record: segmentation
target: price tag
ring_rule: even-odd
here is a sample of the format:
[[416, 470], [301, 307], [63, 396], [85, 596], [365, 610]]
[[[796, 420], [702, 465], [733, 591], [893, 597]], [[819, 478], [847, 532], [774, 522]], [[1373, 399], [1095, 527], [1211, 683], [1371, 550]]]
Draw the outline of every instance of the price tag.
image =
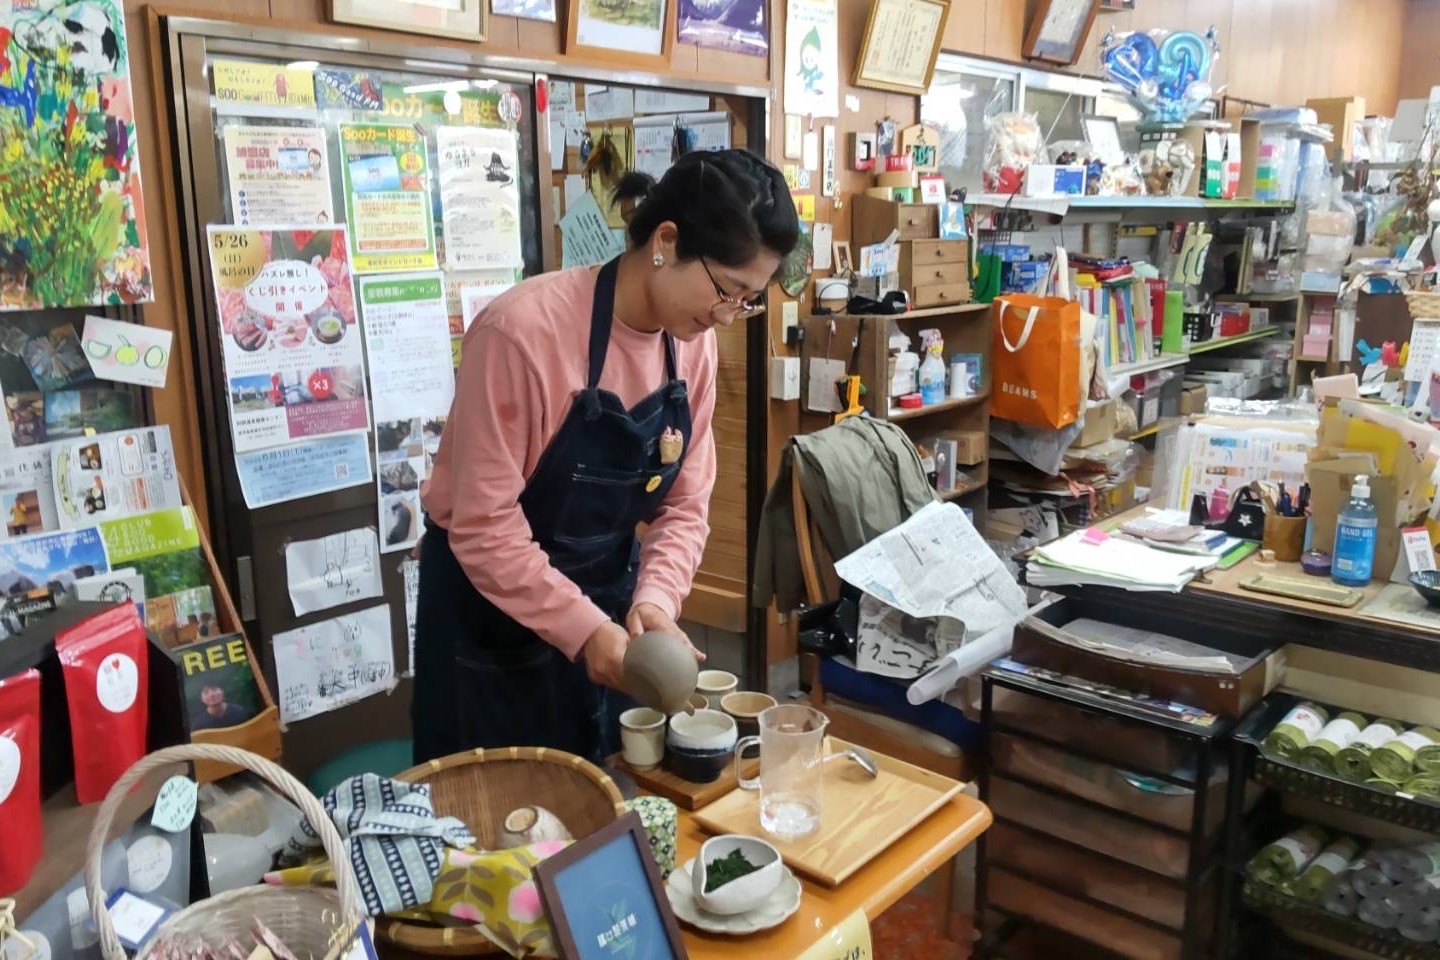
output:
[[194, 818], [197, 804], [198, 790], [197, 784], [187, 777], [177, 775], [166, 781], [160, 789], [151, 817], [151, 824], [158, 829], [172, 833], [178, 833], [189, 827]]
[[139, 950], [169, 912], [165, 908], [137, 896], [122, 888], [115, 893], [107, 903], [107, 907], [114, 932], [122, 944], [132, 950]]
[[1436, 570], [1434, 554], [1427, 529], [1423, 527], [1403, 529], [1402, 536], [1410, 573]]
[[870, 925], [862, 907], [825, 933], [818, 941], [799, 956], [796, 960], [873, 960]]

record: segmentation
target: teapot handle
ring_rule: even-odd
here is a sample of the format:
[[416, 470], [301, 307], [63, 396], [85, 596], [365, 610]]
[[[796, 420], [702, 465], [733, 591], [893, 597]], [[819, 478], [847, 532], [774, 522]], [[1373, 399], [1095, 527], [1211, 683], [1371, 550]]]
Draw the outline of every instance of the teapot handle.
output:
[[762, 739], [757, 736], [747, 736], [739, 740], [734, 747], [734, 757], [735, 775], [740, 789], [754, 791], [760, 789], [761, 777], [749, 778], [744, 777], [742, 773], [742, 756], [744, 751], [750, 747], [760, 745]]

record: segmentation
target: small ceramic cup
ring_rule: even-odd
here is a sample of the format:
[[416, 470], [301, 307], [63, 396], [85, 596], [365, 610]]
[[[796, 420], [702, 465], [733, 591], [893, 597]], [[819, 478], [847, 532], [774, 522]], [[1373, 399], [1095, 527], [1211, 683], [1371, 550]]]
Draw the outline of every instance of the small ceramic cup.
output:
[[665, 755], [665, 768], [682, 779], [694, 783], [710, 783], [719, 778], [726, 768], [738, 736], [734, 719], [720, 711], [705, 709], [692, 714], [678, 713], [671, 717]]
[[695, 688], [696, 692], [705, 696], [709, 709], [720, 710], [722, 698], [726, 695], [735, 692], [738, 686], [738, 679], [734, 674], [720, 670], [704, 670], [699, 672]]
[[[702, 910], [724, 916], [738, 915], [759, 906], [772, 894], [784, 876], [780, 852], [766, 841], [753, 837], [737, 835], [722, 835], [705, 841], [690, 870], [694, 896]], [[712, 891], [706, 892], [708, 865], [737, 851], [759, 869], [720, 885]]]
[[650, 769], [660, 764], [665, 752], [666, 718], [660, 711], [644, 707], [628, 709], [620, 715], [622, 750], [623, 759], [631, 767], [638, 770]]
[[721, 697], [721, 709], [736, 720], [739, 736], [756, 736], [759, 731], [758, 719], [761, 712], [776, 705], [777, 701], [768, 694], [750, 691], [738, 691]]

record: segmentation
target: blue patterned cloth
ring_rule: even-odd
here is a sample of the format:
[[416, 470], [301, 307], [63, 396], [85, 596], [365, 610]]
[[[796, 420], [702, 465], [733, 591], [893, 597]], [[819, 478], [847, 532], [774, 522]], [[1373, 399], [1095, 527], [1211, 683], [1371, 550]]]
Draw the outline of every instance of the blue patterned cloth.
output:
[[[434, 880], [444, 863], [444, 845], [462, 849], [474, 845], [475, 838], [464, 823], [455, 817], [436, 818], [428, 785], [404, 783], [368, 773], [345, 779], [320, 800], [346, 844], [366, 910], [373, 916], [425, 905], [431, 901]], [[284, 863], [299, 863], [312, 856], [321, 846], [318, 835], [304, 818], [282, 853]]]

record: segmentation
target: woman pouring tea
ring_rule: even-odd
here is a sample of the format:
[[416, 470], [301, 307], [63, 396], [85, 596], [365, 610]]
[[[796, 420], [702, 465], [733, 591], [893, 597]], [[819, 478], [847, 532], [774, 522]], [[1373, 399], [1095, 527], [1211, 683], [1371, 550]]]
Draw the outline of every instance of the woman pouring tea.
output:
[[610, 722], [630, 639], [650, 629], [683, 635], [676, 622], [708, 539], [708, 505], [716, 470], [712, 422], [718, 354], [713, 328], [750, 316], [798, 237], [797, 213], [780, 172], [746, 150], [687, 153], [659, 180], [628, 173], [617, 188], [616, 202], [634, 201], [625, 253], [600, 267], [571, 269], [527, 279], [489, 304], [467, 331], [453, 404], [422, 500], [428, 518], [421, 546], [413, 714], [415, 762], [477, 747], [549, 746], [598, 761], [610, 747]]

